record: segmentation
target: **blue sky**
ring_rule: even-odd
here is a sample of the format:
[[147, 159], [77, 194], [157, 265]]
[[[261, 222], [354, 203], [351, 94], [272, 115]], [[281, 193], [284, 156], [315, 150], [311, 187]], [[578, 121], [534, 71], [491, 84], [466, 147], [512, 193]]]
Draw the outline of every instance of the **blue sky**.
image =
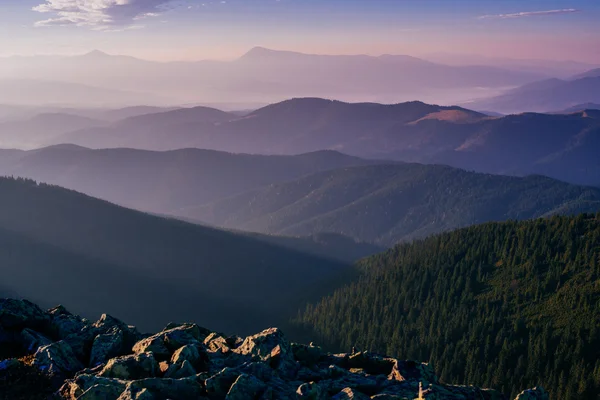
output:
[[75, 54], [97, 49], [116, 54], [127, 54], [155, 60], [192, 60], [210, 58], [234, 58], [256, 45], [315, 53], [346, 54], [423, 54], [441, 52], [520, 58], [570, 59], [600, 64], [600, 0], [557, 1], [553, 0], [269, 0], [228, 0], [224, 1], [182, 0], [0, 0], [0, 54]]

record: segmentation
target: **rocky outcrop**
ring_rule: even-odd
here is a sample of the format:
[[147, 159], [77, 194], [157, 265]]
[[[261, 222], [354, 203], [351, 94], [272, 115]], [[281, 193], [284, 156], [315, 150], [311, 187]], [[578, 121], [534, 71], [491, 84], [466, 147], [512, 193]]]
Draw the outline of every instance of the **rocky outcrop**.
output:
[[548, 394], [544, 389], [540, 387], [537, 387], [533, 389], [529, 389], [522, 392], [517, 396], [516, 400], [549, 400], [549, 398]]
[[[319, 346], [290, 343], [280, 329], [272, 328], [246, 338], [230, 337], [190, 324], [170, 324], [162, 331], [153, 335], [142, 335], [134, 328], [106, 314], [93, 323], [70, 313], [61, 306], [45, 312], [32, 303], [16, 300], [0, 300], [0, 341], [20, 342], [21, 359], [0, 360], [0, 378], [31, 372], [40, 376], [36, 382], [44, 382], [57, 398], [68, 400], [142, 400], [165, 399], [245, 400], [348, 399], [410, 400], [417, 399], [469, 399], [500, 400], [506, 397], [495, 391], [466, 386], [454, 386], [441, 383], [430, 365], [413, 361], [404, 361], [367, 352], [354, 352], [350, 354], [327, 354]], [[516, 400], [548, 400], [548, 394], [540, 387], [522, 392]], [[29, 398], [12, 393], [14, 399]]]

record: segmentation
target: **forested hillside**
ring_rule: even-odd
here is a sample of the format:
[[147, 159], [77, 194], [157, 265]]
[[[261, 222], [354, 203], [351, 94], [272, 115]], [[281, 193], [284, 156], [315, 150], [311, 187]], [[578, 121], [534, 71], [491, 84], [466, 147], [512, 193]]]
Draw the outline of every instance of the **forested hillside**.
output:
[[436, 236], [410, 244], [404, 244], [360, 262], [361, 277], [301, 313], [295, 322], [332, 348], [358, 347], [406, 358], [431, 361], [444, 381], [489, 386], [514, 395], [527, 386], [540, 384], [549, 389], [552, 400], [596, 399], [600, 389], [600, 214], [574, 217], [556, 217], [523, 222], [490, 223]]
[[[377, 162], [349, 156], [333, 151], [322, 151], [294, 156], [271, 156], [228, 153], [201, 149], [181, 149], [172, 151], [158, 152], [133, 149], [110, 149], [94, 150], [72, 145], [59, 145], [30, 151], [8, 150], [0, 151], [0, 175], [25, 177], [75, 190], [125, 206], [145, 211], [160, 213], [173, 213], [180, 208], [204, 204], [271, 184], [295, 179], [304, 175], [326, 170], [350, 166], [372, 164]], [[144, 116], [152, 124], [151, 116]]]
[[[333, 284], [337, 285], [348, 269], [348, 264], [290, 249], [296, 246], [292, 243], [285, 247], [256, 238], [150, 215], [121, 207], [68, 190], [27, 180], [0, 179], [0, 292], [11, 292], [47, 305], [61, 303], [92, 319], [100, 312], [108, 312], [131, 321], [145, 330], [162, 326], [174, 319], [181, 321], [196, 320], [215, 325], [218, 329], [230, 332], [245, 332], [285, 321], [311, 298], [316, 301]], [[325, 253], [326, 243], [320, 246], [319, 251]], [[301, 247], [307, 248], [311, 243], [302, 243]]]
[[600, 211], [600, 189], [572, 185], [541, 176], [533, 176], [522, 178], [475, 173], [445, 166], [413, 164], [378, 165], [344, 168], [316, 173], [283, 183], [275, 184], [216, 202], [211, 205], [183, 209], [179, 215], [218, 226], [272, 234], [297, 235], [308, 235], [325, 232], [332, 232], [389, 247], [399, 242], [485, 222], [513, 219], [529, 219], [554, 214], [571, 214]]

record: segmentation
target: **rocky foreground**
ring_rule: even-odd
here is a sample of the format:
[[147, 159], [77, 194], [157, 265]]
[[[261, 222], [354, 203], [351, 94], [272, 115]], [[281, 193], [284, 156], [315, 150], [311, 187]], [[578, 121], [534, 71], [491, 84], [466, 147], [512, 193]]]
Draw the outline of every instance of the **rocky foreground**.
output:
[[[2, 299], [0, 303], [0, 361], [0, 399], [138, 400], [169, 399], [173, 400], [206, 399], [250, 400], [323, 399], [455, 399], [500, 400], [506, 397], [494, 390], [442, 384], [428, 364], [399, 360], [365, 352], [355, 352], [351, 354], [326, 354], [318, 346], [289, 343], [279, 329], [272, 328], [248, 337], [226, 336], [192, 324], [170, 324], [162, 331], [153, 335], [143, 335], [132, 327], [106, 314], [93, 323], [60, 307], [45, 311], [29, 301]], [[516, 400], [549, 399], [545, 390], [538, 388], [521, 393]]]

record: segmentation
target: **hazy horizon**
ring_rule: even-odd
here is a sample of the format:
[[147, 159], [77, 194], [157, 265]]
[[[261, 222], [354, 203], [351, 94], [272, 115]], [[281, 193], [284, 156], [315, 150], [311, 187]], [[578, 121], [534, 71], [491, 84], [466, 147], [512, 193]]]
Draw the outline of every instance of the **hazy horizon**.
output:
[[122, 54], [155, 61], [195, 61], [207, 59], [231, 60], [256, 46], [314, 54], [404, 54], [422, 57], [440, 52], [463, 55], [519, 59], [571, 60], [591, 64], [600, 64], [600, 28], [596, 22], [600, 19], [600, 4], [590, 0], [477, 1], [411, 1], [393, 2], [382, 0], [325, 1], [307, 0], [251, 0], [207, 1], [181, 0], [87, 0], [75, 2], [70, 0], [5, 0], [0, 5], [1, 24], [0, 29], [0, 56], [48, 54], [75, 55], [98, 49], [111, 54]]

